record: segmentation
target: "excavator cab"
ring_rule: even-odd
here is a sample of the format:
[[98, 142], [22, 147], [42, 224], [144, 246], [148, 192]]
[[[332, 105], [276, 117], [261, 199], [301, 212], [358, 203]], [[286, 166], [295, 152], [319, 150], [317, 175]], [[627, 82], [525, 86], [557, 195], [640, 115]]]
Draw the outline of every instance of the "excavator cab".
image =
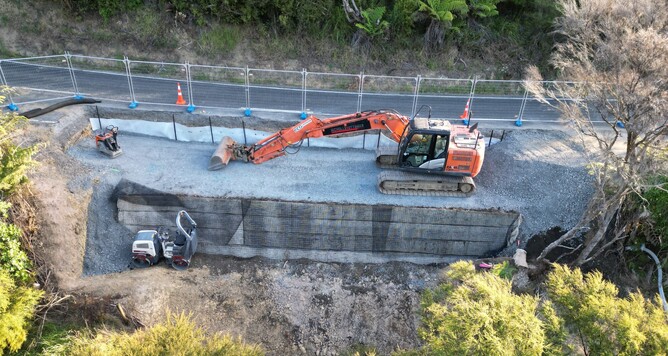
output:
[[399, 158], [400, 166], [406, 168], [417, 168], [423, 170], [432, 170], [443, 171], [447, 156], [447, 150], [449, 139], [449, 133], [432, 133], [426, 132], [424, 133], [418, 132], [411, 132], [410, 136], [406, 136], [405, 148]]

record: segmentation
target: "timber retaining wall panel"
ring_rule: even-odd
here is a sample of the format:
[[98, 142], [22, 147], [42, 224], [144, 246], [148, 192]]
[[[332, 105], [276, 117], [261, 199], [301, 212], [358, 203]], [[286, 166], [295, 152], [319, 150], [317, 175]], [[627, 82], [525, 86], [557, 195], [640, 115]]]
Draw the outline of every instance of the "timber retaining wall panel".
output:
[[146, 195], [142, 189], [126, 188], [133, 182], [124, 182], [125, 188], [116, 193], [119, 222], [135, 231], [163, 226], [173, 229], [176, 213], [182, 209], [186, 209], [197, 223], [200, 241], [200, 252], [216, 253], [222, 249], [234, 255], [234, 247], [343, 252], [359, 252], [380, 254], [395, 253], [406, 255], [438, 257], [442, 256], [479, 257], [503, 248], [514, 238], [521, 220], [518, 212], [486, 211], [422, 207], [281, 201], [237, 198], [220, 198], [166, 195], [162, 197], [153, 191]]

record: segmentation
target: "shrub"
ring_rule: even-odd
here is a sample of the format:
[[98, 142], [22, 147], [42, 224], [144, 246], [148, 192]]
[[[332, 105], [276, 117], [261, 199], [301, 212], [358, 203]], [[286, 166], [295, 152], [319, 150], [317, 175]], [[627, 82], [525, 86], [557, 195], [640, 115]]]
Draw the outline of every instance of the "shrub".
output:
[[138, 331], [132, 334], [108, 332], [100, 332], [94, 337], [79, 334], [79, 337], [73, 338], [72, 343], [65, 353], [71, 355], [134, 355], [138, 356], [147, 355], [257, 355], [263, 354], [259, 347], [245, 344], [228, 336], [218, 334], [208, 335], [191, 321], [189, 317], [183, 314], [176, 315], [169, 313], [165, 322], [144, 330]]
[[0, 353], [7, 350], [11, 352], [18, 351], [26, 339], [29, 322], [33, 315], [37, 304], [42, 294], [41, 291], [28, 287], [23, 287], [17, 286], [8, 272], [0, 268]]
[[[668, 324], [660, 302], [649, 302], [639, 293], [633, 293], [627, 298], [619, 298], [616, 286], [604, 280], [601, 273], [595, 271], [584, 276], [579, 269], [573, 270], [557, 264], [545, 283], [548, 295], [554, 306], [557, 313], [563, 320], [564, 329], [571, 335], [567, 339], [579, 345], [564, 345], [571, 349], [582, 349], [585, 354], [599, 355], [603, 354], [628, 355], [650, 355], [663, 354], [668, 348]], [[563, 342], [564, 337], [561, 337], [553, 342]]]
[[474, 354], [498, 354], [533, 355], [542, 353], [545, 337], [541, 322], [537, 315], [538, 298], [531, 296], [512, 294], [510, 282], [490, 273], [475, 273], [471, 262], [459, 262], [452, 265], [446, 275], [446, 288], [441, 288], [442, 295], [438, 298], [429, 297], [432, 302], [423, 303], [423, 319], [424, 325], [420, 331], [421, 337], [427, 342], [429, 353], [449, 355]]
[[239, 40], [240, 35], [235, 27], [226, 27], [218, 25], [203, 33], [198, 42], [198, 50], [201, 54], [208, 55], [217, 55], [226, 54], [234, 50]]
[[8, 273], [14, 280], [25, 283], [30, 281], [31, 277], [30, 269], [32, 268], [31, 262], [27, 255], [21, 246], [21, 230], [14, 225], [5, 223], [0, 221], [0, 268]]

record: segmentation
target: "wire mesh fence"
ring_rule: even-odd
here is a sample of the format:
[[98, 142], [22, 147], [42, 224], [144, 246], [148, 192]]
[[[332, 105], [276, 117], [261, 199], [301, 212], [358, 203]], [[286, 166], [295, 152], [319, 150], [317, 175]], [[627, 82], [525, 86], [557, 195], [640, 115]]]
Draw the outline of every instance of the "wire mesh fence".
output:
[[213, 108], [220, 107], [227, 108], [242, 109], [249, 106], [246, 99], [246, 69], [238, 67], [223, 67], [199, 65], [190, 65], [191, 85], [193, 93], [192, 98], [192, 104], [198, 106]]
[[[520, 81], [408, 77], [331, 73], [218, 66], [142, 61], [65, 54], [61, 55], [0, 60], [0, 78], [3, 84], [16, 89], [9, 97], [10, 108], [15, 110], [21, 104], [79, 96], [88, 96], [100, 99], [128, 103], [131, 108], [141, 104], [184, 106], [190, 113], [198, 107], [240, 110], [249, 117], [253, 110], [315, 115], [332, 116], [368, 110], [392, 109], [409, 116], [426, 115], [425, 106], [429, 107], [433, 117], [455, 120], [462, 119], [515, 122], [519, 126], [524, 121], [551, 122], [559, 119], [559, 113], [554, 106], [555, 102], [544, 103], [530, 96]], [[546, 87], [571, 84], [563, 82], [542, 82]]]
[[361, 75], [308, 72], [305, 77], [305, 112], [319, 112], [326, 115], [342, 115], [359, 111]]

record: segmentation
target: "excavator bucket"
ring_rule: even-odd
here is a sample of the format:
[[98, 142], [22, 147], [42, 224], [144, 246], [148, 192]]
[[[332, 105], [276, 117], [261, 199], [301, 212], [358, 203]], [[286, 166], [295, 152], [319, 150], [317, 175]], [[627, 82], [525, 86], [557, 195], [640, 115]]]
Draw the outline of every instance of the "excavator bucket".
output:
[[221, 141], [218, 147], [210, 159], [208, 170], [218, 170], [224, 168], [229, 162], [233, 157], [233, 148], [236, 143], [231, 137], [225, 136]]

